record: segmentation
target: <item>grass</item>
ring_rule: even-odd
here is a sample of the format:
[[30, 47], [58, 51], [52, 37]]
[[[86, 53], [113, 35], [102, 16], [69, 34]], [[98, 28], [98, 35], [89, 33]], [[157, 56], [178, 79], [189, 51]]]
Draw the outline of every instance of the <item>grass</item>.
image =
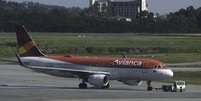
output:
[[176, 80], [182, 80], [186, 81], [187, 86], [188, 84], [192, 84], [201, 85], [201, 77], [200, 79], [201, 75], [201, 71], [198, 72], [174, 72], [174, 76], [172, 80], [168, 81], [171, 82], [172, 82]]
[[[147, 35], [117, 34], [109, 34], [105, 33], [104, 35], [100, 34], [89, 34], [69, 33], [31, 33], [34, 39], [39, 45], [45, 53], [58, 54], [64, 54], [68, 53], [84, 55], [126, 55], [130, 56], [149, 55], [155, 58], [167, 63], [190, 62], [201, 61], [201, 36], [178, 36], [180, 35], [174, 36], [160, 36], [154, 35], [156, 36]], [[0, 58], [7, 57], [13, 57], [15, 52], [16, 41], [14, 33], [0, 33]]]
[[163, 61], [165, 63], [178, 63], [193, 62], [197, 62], [201, 61], [201, 53], [166, 53], [162, 54], [163, 53], [154, 55], [152, 56], [156, 56], [153, 58]]

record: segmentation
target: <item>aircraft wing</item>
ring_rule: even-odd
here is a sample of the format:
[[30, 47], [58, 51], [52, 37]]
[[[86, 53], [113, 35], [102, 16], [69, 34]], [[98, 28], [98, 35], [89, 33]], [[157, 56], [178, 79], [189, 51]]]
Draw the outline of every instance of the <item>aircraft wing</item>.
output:
[[[16, 56], [18, 61], [21, 66], [34, 70], [40, 71], [43, 72], [48, 72], [46, 73], [50, 72], [49, 73], [53, 71], [54, 72], [58, 72], [63, 74], [69, 74], [69, 73], [79, 77], [80, 78], [85, 78], [89, 76], [89, 75], [98, 74], [103, 74], [109, 76], [110, 76], [110, 73], [108, 72], [94, 71], [85, 70], [73, 69], [62, 68], [48, 67], [31, 66], [28, 66], [24, 64], [23, 63], [20, 58], [18, 54], [16, 52]], [[62, 75], [64, 76], [66, 75]]]
[[57, 72], [65, 74], [66, 73], [70, 73], [74, 75], [79, 77], [80, 78], [84, 78], [90, 76], [88, 75], [98, 74], [102, 74], [110, 76], [110, 73], [108, 72], [94, 71], [85, 70], [71, 69], [61, 68], [47, 67], [43, 67], [31, 66], [27, 66], [29, 67], [25, 66], [28, 68], [39, 71], [44, 72], [49, 72], [54, 71], [52, 72]]

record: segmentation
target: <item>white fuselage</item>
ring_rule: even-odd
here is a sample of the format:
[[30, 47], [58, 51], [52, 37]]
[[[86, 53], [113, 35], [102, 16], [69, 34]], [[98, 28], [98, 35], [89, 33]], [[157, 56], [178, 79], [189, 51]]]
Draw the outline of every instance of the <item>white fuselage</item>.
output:
[[[169, 69], [148, 69], [130, 68], [117, 68], [119, 67], [113, 68], [103, 67], [87, 66], [75, 64], [67, 62], [51, 59], [43, 57], [22, 57], [20, 58], [22, 63], [31, 69], [35, 69], [31, 67], [40, 67], [57, 68], [73, 69], [78, 70], [86, 70], [95, 71], [108, 72], [111, 74], [110, 77], [111, 80], [152, 80], [156, 81], [168, 79], [172, 77], [173, 77], [173, 72]], [[56, 71], [47, 71], [49, 72], [41, 71], [43, 72], [57, 76], [72, 77], [74, 76], [70, 73], [64, 73]]]

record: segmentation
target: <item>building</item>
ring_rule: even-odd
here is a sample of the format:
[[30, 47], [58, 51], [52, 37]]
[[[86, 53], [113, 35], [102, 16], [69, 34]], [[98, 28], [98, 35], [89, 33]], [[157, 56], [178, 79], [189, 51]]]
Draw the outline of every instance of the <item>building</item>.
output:
[[141, 13], [143, 11], [148, 11], [148, 7], [147, 0], [90, 0], [90, 6], [95, 6], [95, 7], [98, 11], [98, 12], [102, 13], [102, 12], [106, 13], [105, 12], [109, 13], [114, 17], [126, 17], [130, 18], [137, 17], [137, 15]]
[[108, 4], [108, 0], [90, 0], [89, 4], [90, 3], [89, 5], [95, 9], [99, 12], [101, 13], [106, 12], [107, 12]]
[[109, 7], [111, 11], [112, 16], [119, 17], [130, 17], [128, 18], [132, 17], [136, 17], [138, 13], [139, 4], [138, 0], [112, 0], [110, 1], [109, 2]]
[[141, 11], [148, 11], [148, 4], [147, 0], [139, 0], [141, 1], [140, 5], [141, 3]]

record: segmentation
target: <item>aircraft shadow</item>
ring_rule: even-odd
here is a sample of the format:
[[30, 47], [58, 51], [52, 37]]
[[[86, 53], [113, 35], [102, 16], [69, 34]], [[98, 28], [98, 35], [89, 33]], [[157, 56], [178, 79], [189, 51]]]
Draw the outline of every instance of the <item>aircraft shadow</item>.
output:
[[143, 89], [139, 89], [131, 88], [133, 89], [129, 88], [116, 88], [102, 89], [97, 88], [93, 87], [89, 87], [86, 89], [80, 89], [76, 87], [64, 87], [50, 86], [34, 86], [30, 85], [32, 86], [24, 85], [0, 85], [1, 88], [28, 88], [43, 89], [68, 89], [83, 90], [104, 90], [108, 91], [106, 90], [111, 91], [117, 91], [115, 90], [122, 91], [120, 90], [125, 91], [123, 90], [130, 91], [147, 91]]

